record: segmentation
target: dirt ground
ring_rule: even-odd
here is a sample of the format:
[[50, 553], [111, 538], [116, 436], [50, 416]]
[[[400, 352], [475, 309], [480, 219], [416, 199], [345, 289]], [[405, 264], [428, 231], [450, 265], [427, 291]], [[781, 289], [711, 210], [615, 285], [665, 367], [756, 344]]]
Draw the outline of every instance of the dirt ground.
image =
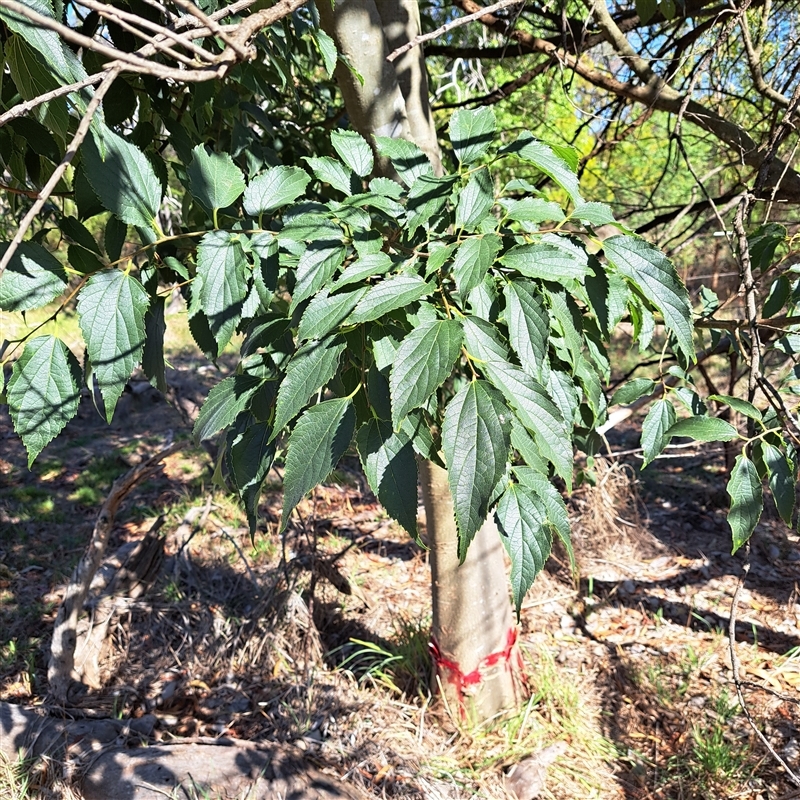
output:
[[[800, 796], [746, 722], [731, 682], [727, 635], [731, 600], [742, 571], [743, 555], [730, 556], [722, 453], [685, 451], [639, 472], [636, 458], [597, 460], [593, 486], [583, 485], [569, 499], [581, 578], [574, 581], [562, 552], [555, 553], [524, 604], [520, 629], [531, 697], [517, 715], [477, 729], [464, 727], [431, 697], [427, 642], [431, 616], [427, 554], [387, 519], [366, 486], [355, 458], [347, 458], [328, 484], [312, 494], [285, 537], [277, 537], [280, 475], [273, 472], [261, 506], [262, 529], [252, 543], [234, 498], [212, 484], [213, 463], [206, 450], [190, 448], [167, 459], [161, 474], [133, 492], [118, 517], [109, 552], [141, 537], [163, 513], [166, 560], [152, 589], [123, 607], [102, 662], [102, 687], [83, 698], [85, 708], [112, 716], [156, 714], [158, 738], [215, 736], [287, 742], [305, 752], [313, 763], [382, 797], [436, 798], [505, 797], [504, 773], [530, 755], [561, 741], [564, 751], [550, 767], [544, 797], [620, 799], [741, 798], [775, 800]], [[0, 701], [39, 703], [45, 691], [45, 650], [64, 582], [88, 540], [98, 509], [114, 478], [172, 438], [188, 437], [186, 418], [154, 391], [134, 381], [108, 427], [85, 396], [77, 417], [29, 470], [7, 415], [0, 415]], [[799, 538], [768, 509], [753, 538], [751, 572], [740, 598], [736, 636], [748, 709], [762, 734], [791, 767], [800, 770], [800, 589]], [[168, 377], [184, 401], [197, 403], [217, 378], [202, 358], [176, 354]], [[28, 797], [53, 797], [63, 765], [49, 764], [32, 773]], [[636, 422], [610, 437], [615, 452], [637, 448]], [[0, 796], [23, 796], [7, 769]]]

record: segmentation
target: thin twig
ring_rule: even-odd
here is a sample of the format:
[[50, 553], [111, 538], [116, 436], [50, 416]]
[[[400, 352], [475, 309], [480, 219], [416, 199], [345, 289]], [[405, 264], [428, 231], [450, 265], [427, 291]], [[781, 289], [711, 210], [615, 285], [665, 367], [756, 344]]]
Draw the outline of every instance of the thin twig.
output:
[[39, 193], [36, 200], [21, 221], [17, 231], [0, 260], [0, 277], [11, 260], [33, 221], [47, 201], [73, 159], [89, 131], [92, 120], [100, 105], [104, 96], [120, 73], [120, 69], [114, 69], [108, 73], [96, 90], [61, 161]]
[[748, 708], [743, 694], [742, 683], [739, 672], [740, 664], [736, 650], [736, 620], [739, 598], [750, 570], [750, 545], [749, 540], [745, 545], [745, 557], [742, 575], [738, 583], [732, 600], [728, 630], [728, 638], [731, 661], [731, 672], [740, 706], [750, 726], [765, 747], [778, 764], [782, 766], [788, 777], [796, 786], [800, 787], [800, 779], [780, 756], [758, 727], [756, 722]]
[[235, 38], [229, 37], [224, 29], [212, 18], [207, 15], [193, 3], [189, 0], [173, 0], [174, 3], [196, 19], [203, 25], [209, 28], [213, 35], [217, 36], [243, 60], [247, 60], [249, 57], [247, 48], [242, 46]]
[[386, 60], [391, 63], [408, 51], [425, 42], [436, 38], [453, 29], [510, 6], [524, 4], [525, 0], [499, 0], [499, 2], [468, 15], [456, 19], [444, 25], [429, 33], [417, 35], [407, 43], [396, 49], [387, 56]]

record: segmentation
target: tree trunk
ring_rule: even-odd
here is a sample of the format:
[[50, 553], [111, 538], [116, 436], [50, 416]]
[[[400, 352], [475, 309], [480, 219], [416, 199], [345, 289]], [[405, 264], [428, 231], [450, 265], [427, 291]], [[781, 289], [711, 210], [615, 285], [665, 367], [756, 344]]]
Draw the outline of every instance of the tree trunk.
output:
[[522, 692], [519, 650], [516, 645], [517, 629], [514, 623], [509, 597], [503, 549], [496, 526], [490, 519], [486, 521], [475, 537], [462, 564], [458, 557], [458, 536], [446, 471], [429, 461], [420, 460], [420, 479], [426, 514], [428, 543], [431, 549], [433, 616], [431, 649], [434, 657], [438, 687], [451, 710], [475, 720], [485, 720], [518, 704]]
[[[487, 522], [473, 540], [463, 565], [458, 560], [458, 537], [446, 471], [427, 461], [420, 461], [421, 484], [427, 519], [428, 542], [431, 548], [433, 623], [431, 649], [434, 656], [438, 686], [452, 713], [478, 721], [489, 719], [501, 711], [518, 705], [521, 694], [521, 672], [502, 544], [493, 523]], [[430, 106], [422, 46], [414, 48], [392, 63], [386, 62], [386, 55], [421, 32], [417, 0], [340, 0], [333, 11], [326, 2], [318, 5], [323, 26], [358, 74], [363, 77], [363, 84], [342, 62], [338, 65], [336, 75], [352, 126], [371, 142], [373, 134], [412, 140], [426, 153], [438, 175], [442, 174], [441, 156]], [[392, 165], [378, 159], [375, 171], [393, 178]]]

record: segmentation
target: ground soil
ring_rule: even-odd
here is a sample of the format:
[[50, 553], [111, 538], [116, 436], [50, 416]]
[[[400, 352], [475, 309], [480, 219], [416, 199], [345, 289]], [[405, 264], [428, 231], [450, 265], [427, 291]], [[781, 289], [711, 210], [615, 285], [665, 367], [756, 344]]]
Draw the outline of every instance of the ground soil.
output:
[[[355, 459], [347, 458], [328, 484], [307, 500], [285, 538], [277, 537], [280, 473], [272, 473], [261, 507], [262, 528], [252, 543], [234, 500], [211, 483], [214, 464], [207, 450], [189, 450], [168, 458], [160, 475], [137, 489], [119, 514], [110, 552], [141, 537], [159, 514], [165, 514], [165, 565], [151, 591], [124, 607], [103, 660], [103, 689], [88, 693], [81, 704], [93, 714], [158, 717], [157, 738], [221, 736], [292, 744], [316, 765], [382, 797], [504, 797], [504, 772], [549, 744], [565, 742], [564, 751], [550, 768], [543, 797], [642, 800], [646, 798], [789, 798], [794, 787], [745, 721], [732, 684], [726, 632], [744, 555], [731, 556], [725, 513], [723, 454], [707, 451], [660, 460], [640, 474], [635, 458], [598, 460], [593, 466], [595, 486], [582, 485], [570, 500], [580, 577], [573, 580], [565, 554], [557, 550], [524, 603], [520, 626], [531, 700], [515, 718], [475, 729], [466, 728], [431, 698], [427, 642], [430, 602], [427, 554], [387, 519], [366, 486]], [[97, 509], [115, 477], [174, 437], [188, 437], [187, 420], [159, 394], [134, 382], [108, 427], [86, 395], [77, 417], [29, 470], [7, 415], [0, 423], [0, 700], [30, 705], [44, 697], [48, 637], [64, 583], [90, 535]], [[800, 628], [800, 549], [797, 536], [768, 509], [752, 541], [752, 567], [739, 604], [736, 637], [748, 707], [765, 737], [790, 766], [800, 769]], [[217, 377], [188, 356], [174, 359], [171, 381], [197, 403]], [[610, 445], [616, 452], [636, 449], [636, 421], [612, 433]], [[30, 796], [46, 796], [54, 776], [38, 774]]]

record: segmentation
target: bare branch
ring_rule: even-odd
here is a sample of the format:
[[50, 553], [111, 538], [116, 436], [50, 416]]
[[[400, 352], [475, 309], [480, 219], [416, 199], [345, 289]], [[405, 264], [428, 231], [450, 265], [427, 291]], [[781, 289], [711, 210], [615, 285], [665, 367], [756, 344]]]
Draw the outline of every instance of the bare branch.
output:
[[392, 62], [404, 53], [425, 42], [436, 38], [451, 30], [507, 7], [524, 3], [526, 0], [500, 0], [494, 4], [471, 13], [466, 16], [458, 18], [444, 25], [429, 33], [417, 35], [410, 41], [395, 50], [386, 57], [387, 62]]
[[[758, 47], [754, 46], [746, 14], [742, 13], [739, 17], [739, 22], [745, 47], [748, 64], [756, 89], [773, 102], [787, 108], [789, 104], [789, 98], [776, 90], [765, 81], [761, 63], [761, 40]], [[763, 36], [763, 28], [767, 24], [764, 18], [762, 26], [762, 32], [759, 39]], [[769, 12], [769, 8], [765, 6], [764, 13], [765, 18]]]

